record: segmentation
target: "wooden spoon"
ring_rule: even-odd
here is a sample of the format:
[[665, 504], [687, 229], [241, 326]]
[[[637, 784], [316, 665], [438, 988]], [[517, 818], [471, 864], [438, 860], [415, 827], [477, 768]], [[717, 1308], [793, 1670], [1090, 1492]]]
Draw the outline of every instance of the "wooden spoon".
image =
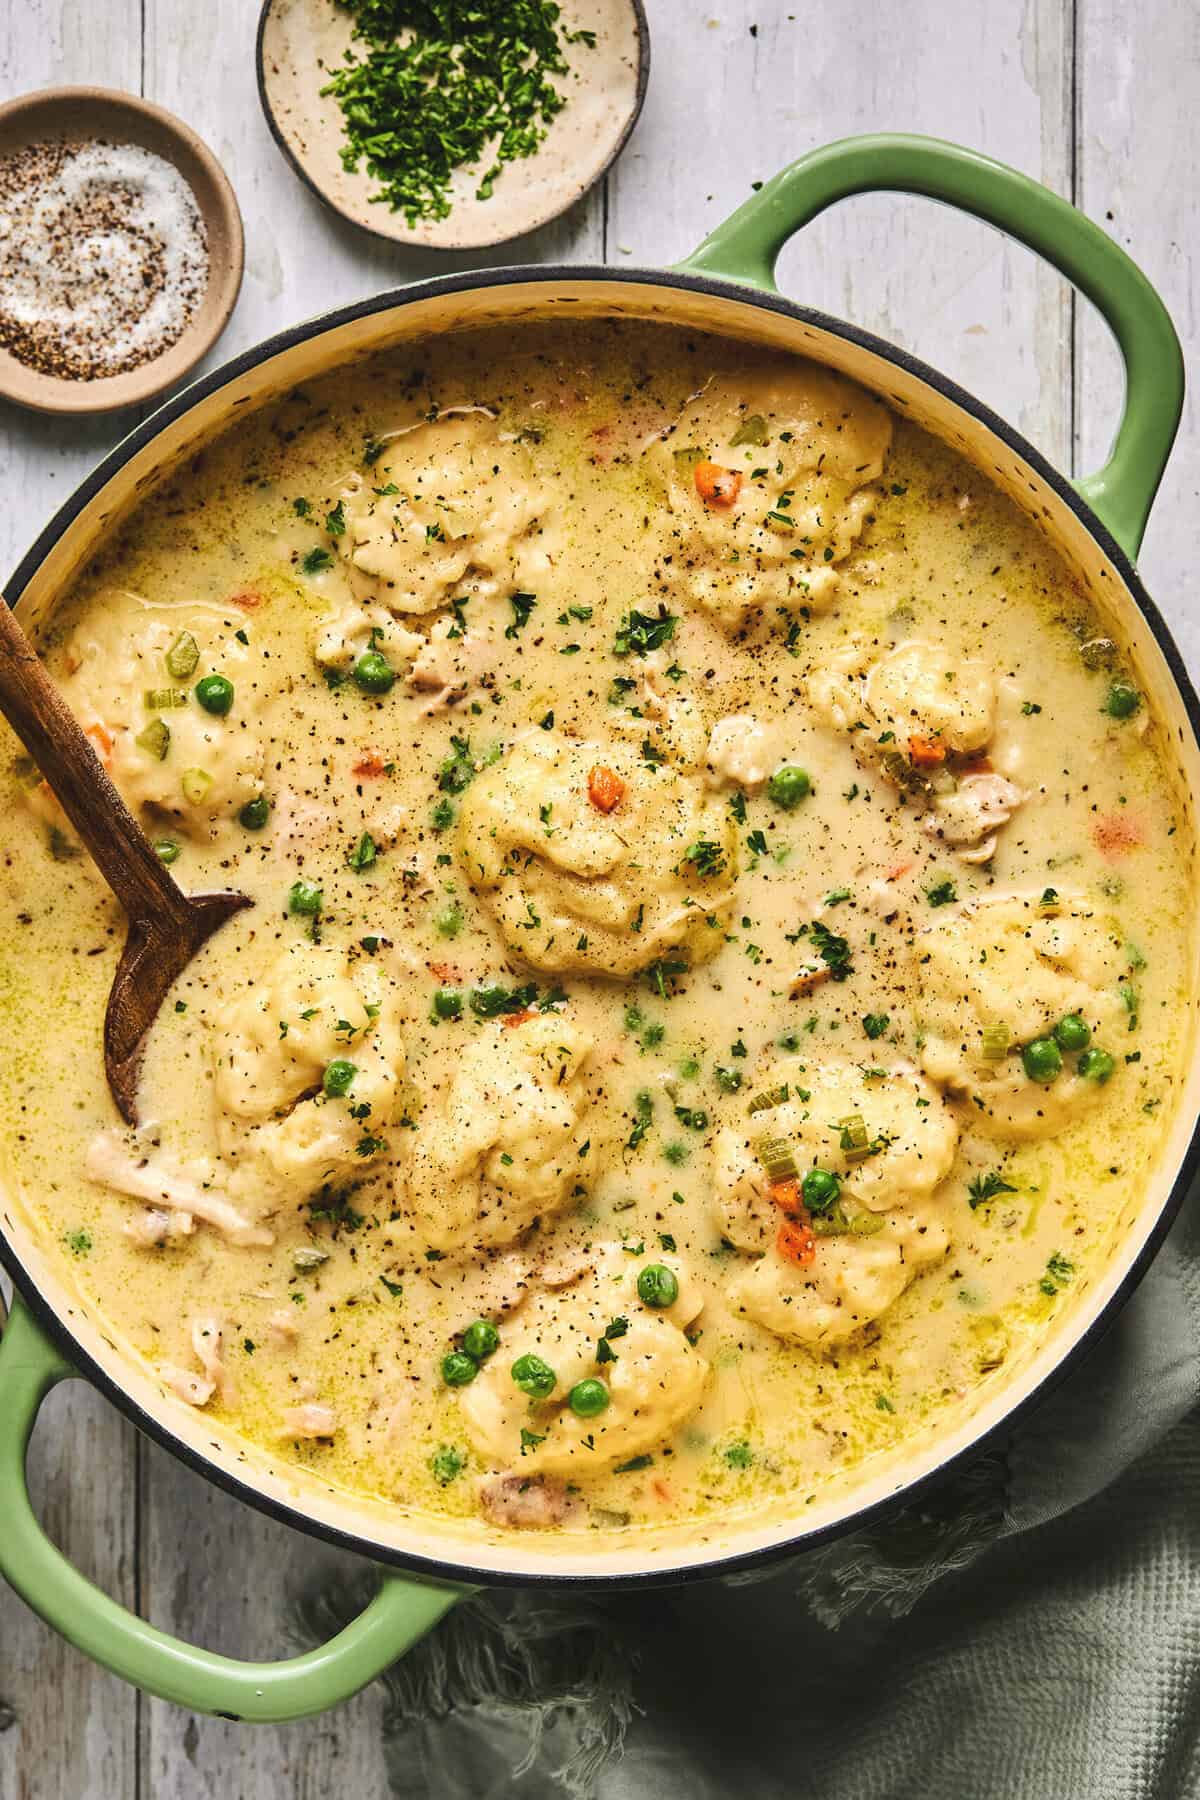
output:
[[126, 1122], [137, 1124], [136, 1093], [144, 1038], [172, 984], [208, 937], [232, 914], [252, 904], [248, 896], [230, 891], [186, 896], [178, 887], [110, 779], [93, 746], [63, 700], [6, 602], [0, 597], [0, 710], [32, 757], [127, 915], [130, 927], [108, 998], [103, 1035], [106, 1076], [114, 1101]]

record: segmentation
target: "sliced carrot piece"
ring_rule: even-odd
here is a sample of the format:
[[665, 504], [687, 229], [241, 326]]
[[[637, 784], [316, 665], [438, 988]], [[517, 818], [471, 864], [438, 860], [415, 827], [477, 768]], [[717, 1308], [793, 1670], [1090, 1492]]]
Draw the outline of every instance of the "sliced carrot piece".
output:
[[263, 603], [263, 596], [255, 590], [247, 589], [234, 594], [230, 598], [230, 604], [235, 605], [245, 610], [254, 610]]
[[937, 767], [946, 761], [946, 748], [935, 739], [921, 736], [912, 736], [909, 740], [908, 752], [910, 762], [916, 767]]
[[733, 506], [739, 496], [743, 482], [742, 473], [708, 461], [699, 461], [694, 468], [694, 483], [698, 494], [705, 505], [726, 508]]
[[537, 1016], [536, 1009], [528, 1008], [518, 1012], [506, 1014], [502, 1016], [502, 1024], [509, 1028], [519, 1026]]
[[101, 759], [107, 764], [111, 759], [113, 744], [112, 738], [106, 727], [99, 721], [86, 728], [86, 734], [93, 742]]
[[1106, 858], [1113, 861], [1118, 860], [1133, 849], [1139, 847], [1145, 841], [1143, 826], [1137, 818], [1121, 813], [1099, 816], [1092, 824], [1092, 835], [1097, 847]]
[[353, 766], [353, 774], [360, 777], [381, 777], [385, 772], [385, 762], [378, 752], [371, 751], [364, 754]]
[[802, 1217], [785, 1220], [780, 1226], [775, 1245], [784, 1258], [801, 1267], [811, 1264], [815, 1257], [816, 1241], [811, 1229], [807, 1211], [802, 1211]]
[[899, 879], [913, 867], [913, 860], [907, 860], [892, 865], [885, 873], [885, 880], [889, 882]]
[[770, 1199], [786, 1214], [797, 1219], [805, 1210], [798, 1182], [794, 1178], [783, 1181], [768, 1184], [767, 1192]]
[[627, 792], [627, 785], [612, 769], [598, 764], [590, 770], [588, 778], [588, 794], [591, 804], [602, 813], [609, 814], [617, 807]]

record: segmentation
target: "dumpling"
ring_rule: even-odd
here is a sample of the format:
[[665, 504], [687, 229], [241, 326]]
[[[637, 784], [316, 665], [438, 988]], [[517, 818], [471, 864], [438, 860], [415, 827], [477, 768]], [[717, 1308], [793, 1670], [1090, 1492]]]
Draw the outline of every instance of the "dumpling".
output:
[[[253, 651], [235, 637], [235, 626], [221, 609], [208, 606], [155, 605], [128, 591], [108, 595], [103, 607], [93, 607], [67, 647], [69, 674], [62, 684], [62, 695], [85, 729], [130, 809], [143, 814], [151, 830], [167, 828], [195, 839], [215, 836], [220, 823], [262, 792], [263, 742], [253, 698]], [[226, 713], [207, 711], [196, 698], [196, 684], [216, 674], [232, 684], [232, 701]], [[31, 792], [32, 805], [57, 829], [69, 829], [57, 803], [43, 783]]]
[[453, 408], [391, 436], [376, 462], [349, 486], [341, 500], [346, 529], [337, 541], [357, 595], [400, 614], [427, 614], [444, 606], [465, 587], [477, 593], [503, 594], [539, 585], [553, 566], [553, 538], [547, 527], [548, 500], [537, 481], [527, 449], [484, 408]]
[[812, 1261], [801, 1267], [773, 1248], [729, 1284], [726, 1297], [733, 1310], [779, 1336], [820, 1348], [840, 1343], [885, 1314], [920, 1272], [945, 1256], [950, 1240], [936, 1203], [928, 1200], [898, 1206], [879, 1216], [879, 1229], [869, 1236], [843, 1235], [817, 1237]]
[[851, 735], [857, 757], [880, 764], [884, 775], [926, 808], [923, 829], [973, 863], [988, 860], [995, 849], [996, 834], [1025, 798], [1021, 789], [981, 759], [996, 730], [996, 683], [991, 669], [982, 660], [955, 656], [943, 645], [913, 639], [876, 658], [869, 646], [856, 641], [834, 655], [808, 679], [808, 697], [815, 711], [837, 730]]
[[811, 705], [836, 729], [857, 734], [865, 754], [891, 752], [909, 761], [915, 744], [918, 769], [952, 755], [969, 756], [983, 749], [994, 733], [996, 701], [995, 684], [990, 668], [978, 659], [955, 657], [945, 646], [913, 639], [874, 660], [868, 647], [856, 643], [839, 652], [808, 680]]
[[352, 960], [337, 947], [302, 942], [292, 945], [219, 1014], [211, 1038], [218, 1145], [233, 1172], [301, 1198], [323, 1184], [367, 1168], [390, 1148], [383, 1135], [398, 1115], [404, 1054], [396, 1023], [398, 1009], [385, 971], [376, 963]]
[[[698, 1407], [710, 1367], [684, 1334], [701, 1309], [702, 1297], [677, 1257], [662, 1258], [678, 1288], [669, 1307], [649, 1307], [639, 1296], [638, 1279], [647, 1262], [615, 1250], [571, 1289], [536, 1293], [502, 1329], [500, 1347], [460, 1396], [463, 1422], [479, 1457], [494, 1468], [530, 1474], [569, 1474], [579, 1481], [660, 1444]], [[513, 1379], [513, 1365], [525, 1355], [538, 1356], [554, 1373], [554, 1387], [545, 1399], [531, 1399]], [[604, 1382], [609, 1404], [599, 1413], [578, 1417], [567, 1402], [574, 1385], [590, 1378]]]
[[853, 550], [878, 494], [871, 485], [882, 474], [891, 436], [891, 419], [883, 406], [854, 384], [808, 363], [795, 363], [785, 376], [768, 371], [746, 371], [735, 393], [726, 383], [704, 388], [686, 403], [675, 423], [647, 451], [652, 472], [671, 514], [672, 544], [662, 572], [668, 585], [680, 588], [730, 630], [742, 628], [752, 611], [785, 603], [815, 611], [830, 604], [838, 584], [836, 568]]
[[971, 1120], [982, 1129], [1001, 1137], [1034, 1138], [1058, 1131], [1098, 1098], [1108, 1077], [1096, 1078], [1097, 1058], [1089, 1057], [1092, 1077], [1079, 1073], [1079, 1056], [1060, 1051], [1061, 1071], [1045, 1082], [1026, 1074], [1022, 1052], [1032, 1042], [1050, 1037], [1063, 1018], [1080, 1019], [1092, 1041], [1112, 1033], [1125, 1012], [1119, 986], [1126, 959], [1118, 925], [1081, 896], [1059, 895], [1048, 909], [1035, 894], [987, 897], [944, 910], [916, 939], [916, 964], [919, 976], [923, 1066], [929, 1077], [972, 1102]]
[[560, 1014], [547, 1011], [515, 1023], [499, 1022], [485, 1029], [459, 1059], [445, 1095], [420, 1122], [397, 1176], [398, 1197], [426, 1243], [443, 1251], [508, 1244], [539, 1219], [560, 1211], [585, 1168], [579, 1152], [592, 1133], [587, 1113], [598, 1097], [587, 1079], [592, 1037]]
[[728, 810], [695, 779], [668, 765], [645, 762], [629, 745], [576, 742], [536, 730], [476, 778], [463, 797], [458, 834], [458, 855], [473, 891], [489, 903], [508, 946], [540, 970], [626, 977], [671, 953], [694, 965], [717, 950], [733, 903], [737, 838]]
[[705, 755], [705, 776], [711, 787], [738, 786], [751, 793], [761, 789], [781, 760], [780, 734], [777, 728], [764, 724], [751, 714], [732, 714], [719, 719], [712, 728]]
[[[717, 1136], [714, 1152], [714, 1208], [723, 1235], [740, 1249], [761, 1253], [774, 1243], [782, 1216], [770, 1198], [760, 1150], [767, 1141], [784, 1141], [789, 1146], [801, 1178], [812, 1167], [838, 1176], [842, 1193], [858, 1207], [879, 1214], [928, 1197], [946, 1179], [955, 1158], [960, 1128], [951, 1108], [919, 1071], [903, 1063], [875, 1072], [847, 1062], [776, 1065], [766, 1082], [767, 1091], [788, 1098], [748, 1116], [745, 1126], [724, 1128]], [[847, 1120], [861, 1120], [871, 1151], [864, 1156], [842, 1127]]]

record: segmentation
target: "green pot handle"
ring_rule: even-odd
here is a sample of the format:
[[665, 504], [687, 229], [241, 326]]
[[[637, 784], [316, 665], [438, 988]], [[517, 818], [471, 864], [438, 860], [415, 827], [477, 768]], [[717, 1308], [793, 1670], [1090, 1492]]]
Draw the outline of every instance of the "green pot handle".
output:
[[869, 191], [894, 191], [924, 196], [958, 208], [1000, 229], [1043, 257], [1091, 300], [1111, 328], [1123, 358], [1126, 382], [1124, 409], [1109, 459], [1098, 472], [1076, 483], [1079, 491], [1129, 556], [1135, 558], [1179, 422], [1184, 394], [1183, 360], [1177, 336], [1163, 302], [1141, 271], [1105, 231], [1039, 183], [977, 152], [931, 138], [890, 133], [843, 140], [813, 151], [783, 170], [717, 228], [678, 269], [683, 272], [715, 275], [775, 292], [775, 263], [785, 241], [835, 201]]
[[243, 1662], [182, 1643], [135, 1617], [88, 1582], [47, 1538], [31, 1509], [25, 1478], [26, 1450], [41, 1403], [56, 1384], [77, 1374], [16, 1299], [0, 1344], [0, 1573], [48, 1624], [98, 1663], [141, 1689], [194, 1711], [258, 1723], [279, 1723], [319, 1713], [354, 1695], [417, 1642], [468, 1589], [424, 1584], [384, 1573], [380, 1590], [361, 1614], [324, 1646], [286, 1660], [260, 1664]]

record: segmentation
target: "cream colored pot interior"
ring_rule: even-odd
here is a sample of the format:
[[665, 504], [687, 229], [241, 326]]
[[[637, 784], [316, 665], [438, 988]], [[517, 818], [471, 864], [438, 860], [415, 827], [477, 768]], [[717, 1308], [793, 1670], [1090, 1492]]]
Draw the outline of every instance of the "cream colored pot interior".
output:
[[[806, 1496], [750, 1516], [672, 1528], [587, 1552], [504, 1537], [482, 1522], [417, 1521], [383, 1504], [350, 1497], [290, 1465], [278, 1465], [172, 1398], [148, 1372], [134, 1365], [79, 1303], [6, 1196], [0, 1215], [3, 1231], [32, 1284], [84, 1353], [153, 1423], [159, 1435], [225, 1482], [233, 1480], [301, 1523], [351, 1536], [380, 1559], [460, 1567], [490, 1577], [566, 1576], [590, 1578], [700, 1569], [729, 1558], [793, 1544], [894, 1496], [979, 1440], [1044, 1382], [1109, 1308], [1148, 1244], [1187, 1154], [1200, 1104], [1200, 1070], [1193, 1043], [1186, 1085], [1153, 1182], [1131, 1198], [1111, 1260], [1091, 1284], [1081, 1284], [1050, 1333], [1024, 1361], [1016, 1357], [957, 1412], [943, 1412], [929, 1435], [910, 1440], [904, 1451], [860, 1466], [809, 1504]], [[531, 318], [616, 316], [673, 323], [808, 355], [847, 374], [953, 446], [1033, 517], [1131, 648], [1141, 683], [1174, 731], [1187, 815], [1200, 788], [1200, 750], [1162, 649], [1115, 568], [1055, 489], [998, 435], [917, 374], [828, 330], [744, 300], [647, 282], [598, 279], [531, 279], [459, 292], [432, 294], [326, 329], [239, 372], [165, 427], [116, 471], [58, 538], [20, 596], [19, 611], [27, 627], [37, 628], [98, 544], [147, 492], [246, 411], [317, 375], [378, 350], [437, 333]]]

